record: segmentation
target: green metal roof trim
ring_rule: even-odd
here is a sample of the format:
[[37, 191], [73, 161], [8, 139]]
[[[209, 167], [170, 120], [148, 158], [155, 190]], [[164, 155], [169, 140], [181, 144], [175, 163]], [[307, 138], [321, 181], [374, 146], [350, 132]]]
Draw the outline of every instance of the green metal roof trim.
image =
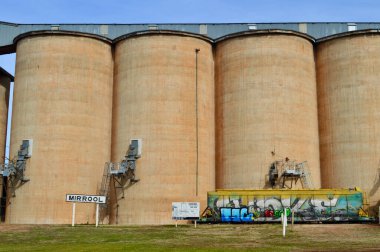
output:
[[[49, 31], [58, 33], [61, 32], [67, 32], [73, 34], [86, 34], [104, 41], [117, 41], [134, 36], [157, 33], [162, 32], [166, 34], [172, 32], [177, 35], [185, 34], [209, 41], [215, 42], [238, 35], [240, 36], [254, 33], [258, 34], [262, 31], [290, 31], [294, 34], [304, 34], [305, 38], [312, 37], [309, 39], [319, 42], [344, 34], [353, 28], [357, 31], [380, 30], [380, 22], [312, 22], [270, 23], [189, 23], [157, 23], [135, 24], [18, 24], [0, 21], [0, 54], [14, 53], [16, 49], [14, 42], [15, 38], [29, 34], [33, 34], [33, 31]], [[349, 32], [350, 35], [356, 32]]]

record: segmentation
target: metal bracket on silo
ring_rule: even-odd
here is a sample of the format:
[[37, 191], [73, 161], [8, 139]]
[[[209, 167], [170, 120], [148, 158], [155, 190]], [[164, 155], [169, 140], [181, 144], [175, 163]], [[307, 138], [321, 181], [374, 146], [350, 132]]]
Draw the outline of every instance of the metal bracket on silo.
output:
[[[312, 181], [310, 172], [308, 166], [307, 161], [302, 162], [298, 163], [294, 160], [290, 160], [287, 158], [284, 160], [278, 160], [272, 163], [270, 166], [268, 174], [268, 181], [271, 187], [274, 188], [288, 189], [292, 189], [294, 181], [294, 185], [300, 180], [304, 189], [310, 189], [314, 187]], [[290, 185], [285, 183], [290, 181]]]
[[[122, 198], [124, 198], [124, 190], [141, 180], [135, 178], [136, 162], [137, 159], [141, 158], [142, 152], [142, 139], [131, 139], [129, 147], [124, 159], [120, 162], [108, 162], [105, 164], [102, 181], [99, 192], [100, 195], [105, 196], [109, 199], [110, 193], [111, 184], [112, 182], [115, 189], [115, 198], [117, 202], [118, 196], [117, 188], [122, 190]], [[108, 214], [108, 204], [101, 204], [100, 215], [101, 220], [105, 218]], [[125, 187], [125, 186], [129, 180], [129, 185]]]
[[17, 155], [11, 160], [4, 164], [0, 165], [0, 173], [3, 177], [7, 177], [8, 181], [6, 186], [10, 191], [13, 197], [15, 196], [15, 189], [25, 183], [29, 181], [29, 179], [25, 177], [25, 172], [27, 160], [32, 157], [33, 143], [33, 139], [27, 139], [23, 140]]
[[135, 179], [136, 160], [140, 158], [141, 157], [142, 147], [142, 143], [141, 139], [131, 139], [129, 147], [124, 159], [117, 165], [113, 165], [110, 170], [110, 174], [113, 175], [119, 176], [124, 176], [125, 178], [130, 180], [130, 182], [134, 183], [140, 181]]

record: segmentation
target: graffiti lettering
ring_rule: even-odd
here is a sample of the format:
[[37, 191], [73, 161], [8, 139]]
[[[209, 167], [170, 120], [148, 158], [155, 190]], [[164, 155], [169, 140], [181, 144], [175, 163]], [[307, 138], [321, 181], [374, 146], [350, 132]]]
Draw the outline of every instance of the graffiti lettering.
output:
[[244, 207], [245, 208], [220, 208], [221, 214], [221, 221], [224, 222], [252, 222], [253, 220], [253, 215], [252, 213], [248, 213], [248, 208]]
[[288, 218], [294, 213], [295, 221], [317, 221], [350, 220], [363, 216], [362, 203], [362, 194], [359, 193], [351, 195], [338, 195], [302, 196], [297, 196], [293, 195], [288, 197], [266, 196], [249, 196], [227, 196], [219, 195], [209, 199], [209, 208], [219, 214], [221, 222], [246, 222], [279, 221], [286, 208], [285, 213]]

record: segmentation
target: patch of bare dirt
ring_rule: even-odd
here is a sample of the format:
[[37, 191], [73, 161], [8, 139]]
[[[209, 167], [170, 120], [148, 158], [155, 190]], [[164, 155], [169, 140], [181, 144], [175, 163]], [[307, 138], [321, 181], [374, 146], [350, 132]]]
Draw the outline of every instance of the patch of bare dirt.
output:
[[11, 224], [0, 224], [0, 232], [26, 232], [30, 230], [31, 229], [37, 225], [33, 225]]

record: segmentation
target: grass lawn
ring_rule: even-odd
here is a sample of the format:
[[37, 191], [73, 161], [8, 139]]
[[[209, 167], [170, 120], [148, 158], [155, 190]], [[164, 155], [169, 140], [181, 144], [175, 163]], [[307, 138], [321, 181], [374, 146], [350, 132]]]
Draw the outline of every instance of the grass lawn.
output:
[[166, 226], [102, 226], [98, 228], [91, 226], [84, 225], [73, 227], [61, 225], [8, 225], [0, 224], [0, 251], [169, 251], [296, 251], [380, 251], [380, 225], [372, 224], [296, 224], [293, 229], [289, 226], [286, 239], [282, 237], [282, 228], [280, 224], [265, 224], [243, 225], [226, 224], [220, 225], [198, 225], [196, 229], [192, 225]]

